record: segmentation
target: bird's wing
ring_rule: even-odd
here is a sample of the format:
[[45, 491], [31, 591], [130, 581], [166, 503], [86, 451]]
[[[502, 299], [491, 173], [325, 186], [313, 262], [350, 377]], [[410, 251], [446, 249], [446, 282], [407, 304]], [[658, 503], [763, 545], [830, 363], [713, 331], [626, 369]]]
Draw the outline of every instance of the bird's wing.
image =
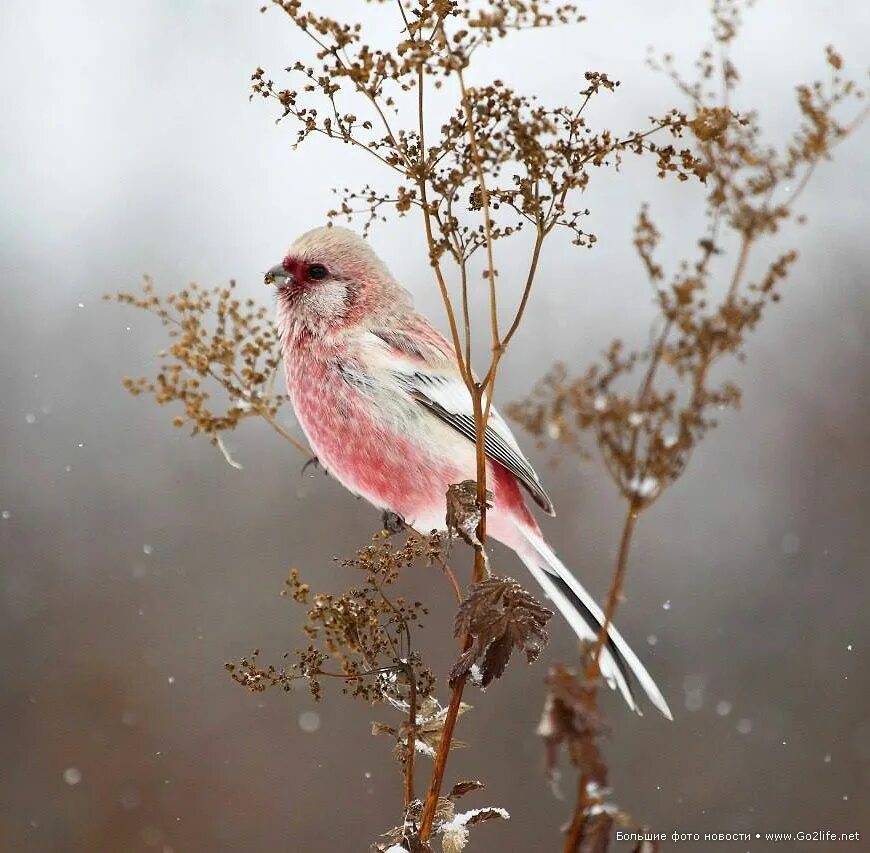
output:
[[[472, 442], [476, 441], [472, 399], [458, 370], [452, 346], [420, 315], [412, 314], [404, 317], [389, 328], [371, 329], [377, 346], [387, 357], [380, 361], [379, 368], [388, 370], [397, 384], [422, 406]], [[508, 425], [492, 405], [484, 438], [485, 454], [512, 472], [540, 507], [550, 515], [554, 514], [553, 504], [541, 485], [538, 475], [523, 454]]]

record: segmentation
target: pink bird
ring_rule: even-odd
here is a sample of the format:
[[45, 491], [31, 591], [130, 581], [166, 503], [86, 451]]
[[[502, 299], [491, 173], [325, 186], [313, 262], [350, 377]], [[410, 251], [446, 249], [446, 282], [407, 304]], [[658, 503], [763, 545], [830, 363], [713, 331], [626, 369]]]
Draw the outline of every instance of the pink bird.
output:
[[[380, 509], [394, 513], [418, 530], [445, 529], [445, 496], [450, 485], [477, 477], [471, 397], [461, 377], [452, 345], [414, 308], [410, 297], [366, 242], [347, 228], [321, 227], [304, 234], [291, 247], [284, 260], [266, 273], [266, 281], [277, 288], [278, 318], [288, 390], [299, 421], [320, 463], [345, 487]], [[504, 419], [493, 406], [486, 432], [487, 482], [494, 501], [487, 517], [487, 534], [514, 550], [580, 638], [595, 639], [604, 617], [601, 609], [546, 543], [523, 498], [523, 487], [543, 510], [553, 516], [553, 506]], [[600, 658], [600, 670], [611, 687], [618, 687], [630, 707], [640, 713], [635, 694], [635, 680], [662, 714], [672, 719], [668, 705], [649, 673], [613, 626]]]

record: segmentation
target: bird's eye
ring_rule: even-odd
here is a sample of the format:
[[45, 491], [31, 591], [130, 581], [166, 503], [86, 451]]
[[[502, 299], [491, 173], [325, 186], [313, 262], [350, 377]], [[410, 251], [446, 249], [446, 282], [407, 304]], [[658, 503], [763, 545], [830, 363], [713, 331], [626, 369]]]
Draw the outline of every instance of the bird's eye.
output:
[[308, 270], [308, 275], [311, 280], [323, 280], [328, 274], [326, 267], [320, 264], [312, 264]]

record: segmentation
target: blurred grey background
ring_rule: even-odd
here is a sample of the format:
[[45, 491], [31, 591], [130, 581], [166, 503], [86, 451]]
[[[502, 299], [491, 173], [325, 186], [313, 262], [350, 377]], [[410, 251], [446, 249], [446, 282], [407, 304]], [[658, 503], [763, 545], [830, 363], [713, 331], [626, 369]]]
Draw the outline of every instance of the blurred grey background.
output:
[[[99, 301], [105, 291], [134, 288], [147, 271], [161, 291], [237, 278], [244, 293], [266, 300], [261, 274], [334, 203], [328, 188], [379, 177], [366, 160], [315, 142], [294, 155], [290, 125], [275, 125], [273, 105], [248, 101], [249, 75], [259, 63], [273, 75], [309, 51], [280, 13], [258, 14], [258, 2], [146, 0], [5, 1], [0, 16], [2, 271], [0, 459], [0, 689], [3, 771], [0, 781], [0, 850], [358, 851], [397, 821], [401, 791], [388, 740], [369, 736], [369, 721], [392, 715], [334, 695], [316, 707], [304, 691], [251, 696], [229, 680], [222, 663], [260, 646], [270, 661], [301, 644], [300, 608], [277, 594], [292, 564], [319, 589], [339, 591], [350, 584], [331, 558], [351, 554], [380, 523], [376, 513], [317, 472], [300, 477], [300, 457], [263, 425], [250, 424], [230, 438], [244, 471], [232, 470], [211, 446], [171, 429], [171, 413], [121, 390], [121, 376], [152, 373], [164, 331], [146, 315]], [[782, 304], [771, 310], [730, 375], [746, 389], [743, 411], [725, 414], [679, 483], [642, 521], [635, 544], [621, 624], [677, 711], [675, 722], [631, 715], [614, 695], [604, 700], [614, 732], [607, 748], [616, 800], [640, 820], [661, 831], [870, 831], [870, 724], [868, 654], [870, 307], [867, 284], [870, 189], [866, 129], [821, 169], [800, 203], [810, 225], [791, 235], [802, 256]], [[516, 400], [558, 358], [580, 371], [614, 335], [642, 343], [652, 314], [648, 287], [629, 241], [639, 203], [649, 200], [666, 235], [663, 258], [674, 261], [695, 241], [699, 190], [656, 181], [650, 162], [595, 176], [586, 200], [599, 245], [582, 253], [555, 239], [545, 253], [539, 289], [502, 373], [498, 400]], [[519, 35], [478, 57], [477, 80], [497, 75], [551, 103], [572, 99], [587, 69], [605, 71], [623, 83], [590, 117], [626, 129], [678, 102], [667, 82], [643, 66], [648, 43], [689, 63], [709, 37], [707, 3], [588, 2], [586, 25], [552, 33]], [[542, 778], [542, 746], [535, 734], [547, 660], [573, 660], [571, 633], [559, 625], [541, 664], [513, 666], [462, 721], [459, 735], [472, 746], [454, 755], [449, 777], [481, 777], [489, 787], [467, 803], [504, 805], [514, 819], [475, 831], [473, 850], [560, 850], [559, 829], [571, 806], [555, 799]], [[745, 80], [735, 102], [759, 107], [771, 141], [781, 142], [796, 119], [791, 85], [826, 74], [822, 48], [835, 43], [857, 76], [866, 67], [870, 6], [861, 0], [767, 0], [751, 10], [734, 56]], [[551, 457], [521, 435], [560, 509], [544, 533], [598, 595], [607, 588], [621, 508], [599, 465]], [[414, 219], [374, 230], [373, 243], [428, 313], [444, 324]], [[452, 607], [445, 583], [423, 573], [409, 584], [434, 606], [426, 642], [442, 649], [434, 660], [444, 671]], [[518, 285], [509, 275], [517, 247], [498, 258], [506, 290]], [[496, 553], [506, 574], [522, 571], [507, 554]]]

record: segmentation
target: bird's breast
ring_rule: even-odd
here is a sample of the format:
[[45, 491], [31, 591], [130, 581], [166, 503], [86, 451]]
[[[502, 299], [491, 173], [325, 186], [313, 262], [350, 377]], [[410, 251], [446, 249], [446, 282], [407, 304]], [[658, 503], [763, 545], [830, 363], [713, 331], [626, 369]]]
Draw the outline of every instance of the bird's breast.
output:
[[316, 355], [303, 352], [295, 352], [285, 362], [290, 396], [298, 419], [316, 455], [326, 470], [347, 488], [380, 508], [389, 509], [410, 520], [420, 513], [420, 507], [441, 503], [448, 484], [462, 480], [468, 462], [452, 458], [431, 440], [427, 431], [428, 416], [411, 399], [376, 385], [366, 386], [365, 375], [354, 368], [353, 359], [340, 352]]

